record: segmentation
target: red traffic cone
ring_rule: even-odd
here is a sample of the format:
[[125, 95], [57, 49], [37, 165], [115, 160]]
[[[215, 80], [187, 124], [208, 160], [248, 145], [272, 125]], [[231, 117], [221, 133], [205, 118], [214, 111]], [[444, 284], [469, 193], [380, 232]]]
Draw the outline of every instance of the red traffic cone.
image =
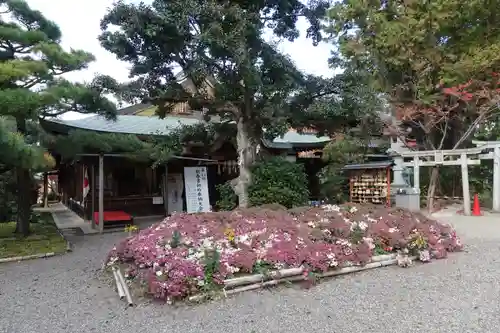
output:
[[477, 192], [474, 196], [473, 206], [472, 213], [473, 216], [480, 216], [482, 215], [481, 213], [479, 200]]

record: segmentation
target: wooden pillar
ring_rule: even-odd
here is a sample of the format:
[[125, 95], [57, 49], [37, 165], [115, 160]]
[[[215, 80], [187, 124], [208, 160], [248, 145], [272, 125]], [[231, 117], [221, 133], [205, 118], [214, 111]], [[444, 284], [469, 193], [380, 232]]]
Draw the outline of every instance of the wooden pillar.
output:
[[[82, 160], [81, 167], [81, 177], [80, 181], [81, 181], [80, 191], [81, 199], [82, 197], [81, 203], [84, 210], [85, 210], [85, 202], [84, 204], [85, 199], [83, 195], [84, 184], [85, 174], [85, 165]], [[85, 219], [85, 212], [83, 215], [84, 221]]]
[[167, 187], [168, 179], [168, 166], [166, 165], [163, 167], [165, 168], [163, 178], [162, 176], [163, 183], [162, 181], [163, 205], [164, 203], [165, 216], [168, 216], [168, 191]]
[[103, 233], [104, 225], [104, 172], [104, 159], [103, 154], [99, 155], [99, 195], [98, 193], [99, 201], [99, 208], [98, 206], [99, 212], [99, 232]]
[[467, 158], [467, 154], [462, 152], [461, 157], [461, 165], [462, 179], [463, 197], [464, 215], [470, 216], [471, 214], [471, 205], [469, 187], [468, 169]]
[[95, 229], [96, 225], [94, 217], [95, 210], [96, 196], [96, 190], [95, 192], [96, 186], [95, 166], [93, 163], [91, 166], [91, 189], [90, 187], [91, 195], [91, 215], [90, 213], [91, 219], [91, 227]]
[[391, 168], [387, 168], [386, 170], [387, 184], [387, 192], [386, 203], [387, 207], [391, 207], [391, 179], [390, 174]]
[[493, 159], [493, 203], [492, 208], [494, 212], [500, 212], [500, 147], [496, 147], [494, 148]]
[[418, 192], [420, 195], [420, 178], [419, 161], [419, 157], [415, 156], [414, 157], [413, 161], [414, 167], [414, 182], [413, 186]]
[[46, 172], [44, 172], [43, 177], [43, 192], [42, 203], [44, 208], [47, 208], [48, 206], [48, 173]]

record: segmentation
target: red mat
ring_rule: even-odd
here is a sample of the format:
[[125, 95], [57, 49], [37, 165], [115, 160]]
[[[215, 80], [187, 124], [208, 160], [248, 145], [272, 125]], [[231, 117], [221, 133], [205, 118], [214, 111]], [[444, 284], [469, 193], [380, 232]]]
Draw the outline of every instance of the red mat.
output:
[[[131, 215], [123, 211], [104, 211], [103, 214], [103, 218], [104, 222], [108, 222], [127, 221], [133, 221], [133, 219]], [[99, 212], [94, 212], [94, 220], [97, 225], [99, 222]]]

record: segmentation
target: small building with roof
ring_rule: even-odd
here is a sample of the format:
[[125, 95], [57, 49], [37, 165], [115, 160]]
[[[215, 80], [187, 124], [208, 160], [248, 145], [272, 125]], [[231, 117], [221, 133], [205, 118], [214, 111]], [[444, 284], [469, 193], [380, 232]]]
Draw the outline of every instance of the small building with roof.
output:
[[[82, 154], [78, 160], [71, 163], [63, 163], [58, 166], [58, 187], [63, 202], [86, 220], [92, 220], [99, 209], [99, 193], [102, 193], [102, 211], [123, 211], [133, 216], [167, 215], [179, 210], [186, 211], [184, 167], [205, 166], [207, 171], [209, 200], [211, 207], [218, 201], [218, 192], [216, 186], [238, 176], [237, 152], [235, 147], [229, 142], [225, 142], [209, 150], [194, 150], [179, 156], [175, 156], [164, 166], [154, 167], [144, 162], [134, 161], [114, 153], [102, 154]], [[135, 134], [138, 138], [146, 138], [152, 135], [163, 136], [180, 127], [199, 124], [205, 121], [201, 112], [181, 110], [162, 119], [154, 115], [154, 106], [141, 104], [119, 110], [116, 120], [112, 121], [96, 115], [74, 120], [48, 119], [40, 119], [41, 126], [48, 132], [57, 135], [66, 135], [75, 130], [103, 133]], [[271, 140], [263, 139], [260, 146], [269, 154], [283, 156], [290, 160], [304, 163], [309, 174], [312, 200], [317, 200], [319, 185], [316, 175], [322, 164], [320, 157], [322, 148], [332, 139], [326, 136], [318, 136], [310, 131], [300, 133], [292, 129], [282, 136]], [[91, 191], [87, 194], [82, 190], [87, 182]], [[98, 177], [102, 166], [102, 180]]]

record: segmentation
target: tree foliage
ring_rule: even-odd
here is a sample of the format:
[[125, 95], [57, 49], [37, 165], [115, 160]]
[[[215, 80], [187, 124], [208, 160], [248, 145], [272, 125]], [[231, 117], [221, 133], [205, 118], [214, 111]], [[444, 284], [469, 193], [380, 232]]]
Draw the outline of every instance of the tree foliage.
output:
[[366, 155], [369, 151], [368, 142], [362, 139], [358, 136], [344, 135], [336, 137], [324, 147], [322, 159], [326, 164], [320, 172], [319, 175], [321, 186], [321, 190], [322, 194], [326, 199], [341, 203], [346, 201], [348, 197], [348, 176], [343, 169], [346, 164], [362, 163], [366, 161]]
[[[87, 68], [88, 64], [94, 60], [93, 56], [85, 51], [75, 50], [66, 51], [60, 46], [61, 32], [56, 24], [46, 19], [41, 12], [31, 9], [24, 0], [5, 0], [0, 2], [0, 116], [4, 122], [0, 126], [0, 139], [4, 155], [1, 162], [7, 170], [14, 169], [17, 179], [19, 213], [17, 231], [26, 235], [29, 231], [30, 190], [31, 172], [43, 166], [49, 166], [54, 162], [38, 143], [37, 133], [30, 130], [36, 128], [39, 117], [57, 116], [70, 111], [76, 111], [84, 113], [98, 113], [113, 119], [115, 112], [115, 105], [102, 96], [105, 86], [101, 83], [106, 82], [106, 87], [111, 86], [112, 79], [101, 78], [87, 84], [70, 82], [62, 78], [63, 74]], [[9, 131], [5, 121], [14, 121], [13, 130]], [[14, 159], [5, 159], [10, 156]]]
[[7, 171], [0, 174], [0, 223], [5, 222], [10, 222], [14, 220], [17, 214], [16, 193], [16, 184], [14, 175], [12, 171]]
[[[463, 116], [450, 119], [440, 117], [440, 125], [447, 123], [449, 128], [444, 136], [454, 136], [456, 142], [467, 130], [472, 118], [477, 118], [478, 109], [474, 103], [462, 103], [458, 109], [454, 108], [456, 100], [444, 98], [443, 88], [455, 87], [470, 80], [484, 81], [490, 77], [500, 63], [500, 30], [495, 24], [499, 14], [495, 9], [499, 2], [494, 0], [485, 5], [484, 1], [470, 1], [466, 3], [456, 0], [420, 1], [390, 1], [379, 3], [362, 0], [345, 0], [334, 5], [329, 14], [331, 21], [330, 30], [339, 46], [339, 51], [334, 59], [336, 63], [347, 63], [374, 75], [376, 87], [387, 96], [390, 102], [401, 112], [416, 108], [424, 109], [439, 107], [446, 112], [453, 108]], [[444, 131], [432, 129], [442, 134], [425, 133], [428, 143], [438, 147]], [[411, 127], [419, 127], [419, 119], [412, 119]]]
[[[415, 1], [387, 1], [345, 0], [334, 4], [329, 13], [330, 23], [329, 30], [338, 46], [338, 51], [331, 62], [362, 70], [374, 76], [373, 86], [384, 94], [391, 105], [398, 122], [393, 123], [389, 133], [395, 136], [413, 136], [424, 149], [453, 149], [467, 146], [477, 130], [498, 120], [498, 95], [496, 78], [492, 79], [492, 74], [496, 73], [500, 64], [500, 29], [496, 23], [500, 17], [496, 9], [500, 3], [498, 0], [487, 2], [476, 0], [465, 2], [455, 0]], [[428, 192], [428, 204], [431, 209], [439, 169], [434, 168]]]
[[249, 198], [252, 206], [258, 206], [266, 204], [278, 204], [288, 208], [307, 205], [309, 198], [308, 182], [303, 165], [294, 162], [288, 161], [281, 157], [272, 157], [258, 162], [252, 167], [253, 181], [249, 188]]
[[[330, 80], [301, 73], [289, 58], [278, 51], [275, 45], [265, 38], [265, 34], [294, 41], [299, 35], [296, 22], [302, 17], [310, 23], [307, 34], [315, 45], [321, 40], [321, 21], [329, 1], [311, 1], [307, 5], [298, 0], [279, 1], [275, 0], [252, 1], [154, 0], [151, 5], [126, 3], [122, 1], [117, 2], [102, 21], [103, 32], [100, 38], [102, 45], [120, 59], [132, 63], [130, 75], [133, 80], [131, 84], [118, 90], [124, 98], [148, 101], [158, 106], [158, 114], [163, 117], [170, 112], [176, 104], [187, 102], [194, 110], [204, 110], [207, 117], [214, 114], [220, 116], [222, 122], [233, 122], [237, 129], [236, 141], [239, 156], [240, 174], [234, 185], [241, 207], [248, 204], [247, 189], [251, 181], [250, 167], [256, 159], [256, 146], [264, 134], [273, 138], [292, 127], [316, 126], [322, 131], [334, 132], [338, 128], [351, 126], [359, 120], [350, 113], [356, 109], [353, 103], [365, 103], [356, 89], [356, 77], [350, 72]], [[345, 91], [349, 92], [349, 98], [342, 98]]]

